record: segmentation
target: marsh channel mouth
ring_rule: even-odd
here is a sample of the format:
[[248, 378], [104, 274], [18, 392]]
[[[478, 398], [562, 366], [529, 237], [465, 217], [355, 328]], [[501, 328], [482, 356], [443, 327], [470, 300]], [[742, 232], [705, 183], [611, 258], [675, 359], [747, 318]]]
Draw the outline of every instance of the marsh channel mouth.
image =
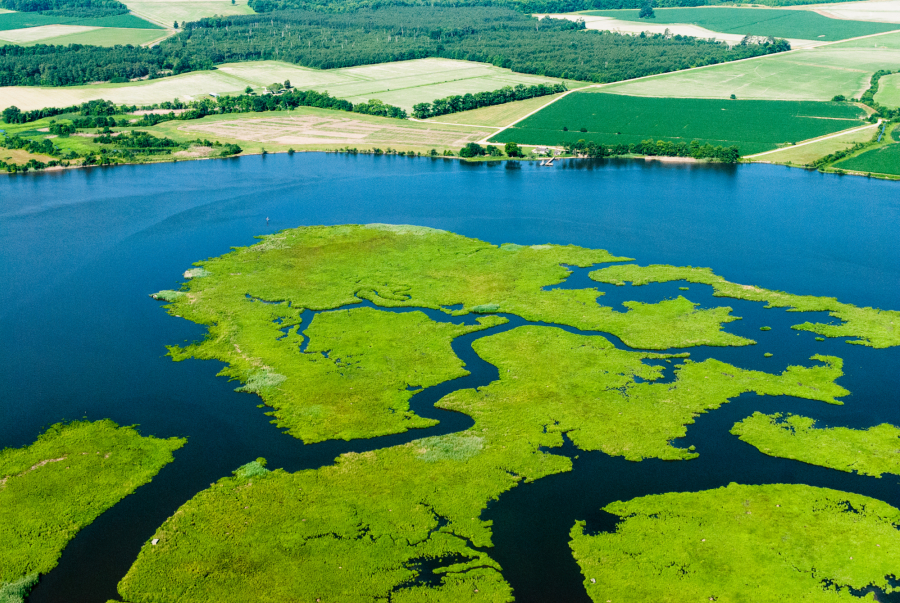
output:
[[[434, 427], [366, 440], [332, 441], [306, 445], [274, 427], [254, 395], [233, 392], [237, 384], [215, 376], [222, 364], [210, 361], [171, 362], [163, 346], [201, 339], [204, 328], [167, 315], [147, 293], [176, 287], [182, 272], [195, 261], [227, 252], [229, 246], [253, 244], [253, 236], [305, 224], [386, 222], [433, 226], [496, 243], [571, 243], [636, 257], [638, 262], [709, 266], [732, 281], [804, 294], [833, 295], [849, 303], [898, 309], [900, 255], [889, 226], [898, 222], [897, 184], [784, 170], [774, 166], [670, 166], [597, 162], [577, 168], [470, 166], [425, 160], [305, 154], [247, 158], [214, 167], [207, 162], [128, 167], [11, 178], [1, 184], [0, 277], [11, 287], [0, 295], [0, 335], [13, 352], [1, 364], [0, 446], [22, 446], [56, 420], [109, 417], [121, 424], [139, 424], [142, 434], [188, 437], [188, 443], [151, 483], [141, 487], [79, 533], [29, 597], [30, 602], [100, 603], [117, 597], [116, 586], [156, 528], [184, 502], [239, 466], [262, 455], [270, 467], [294, 471], [328, 465], [342, 452], [361, 452], [468, 429], [472, 418], [433, 405], [453, 390], [483, 386], [497, 379], [497, 368], [474, 354], [472, 342], [528, 323], [583, 332], [508, 315], [509, 323], [455, 338], [452, 346], [471, 374], [418, 392], [410, 399], [413, 412], [441, 421]], [[876, 479], [766, 456], [729, 433], [731, 425], [755, 412], [791, 412], [816, 418], [821, 426], [866, 427], [885, 422], [900, 424], [896, 377], [900, 350], [877, 350], [789, 329], [802, 321], [829, 321], [828, 315], [767, 309], [762, 304], [712, 296], [710, 287], [682, 282], [618, 287], [589, 281], [586, 269], [575, 269], [565, 282], [553, 287], [598, 288], [601, 303], [623, 312], [622, 301], [656, 302], [682, 295], [704, 308], [729, 305], [741, 320], [725, 324], [724, 330], [759, 342], [747, 347], [699, 347], [653, 351], [688, 352], [695, 362], [711, 357], [747, 369], [778, 373], [790, 365], [810, 365], [813, 353], [843, 357], [845, 375], [837, 381], [851, 392], [839, 406], [789, 397], [741, 396], [695, 420], [677, 446], [695, 445], [700, 458], [689, 461], [629, 460], [577, 449], [570, 443], [546, 451], [573, 457], [573, 471], [519, 485], [490, 503], [482, 518], [493, 521], [492, 557], [500, 563], [519, 603], [555, 600], [588, 603], [581, 576], [568, 548], [568, 533], [576, 520], [586, 520], [589, 531], [614, 530], [614, 518], [600, 510], [607, 503], [655, 493], [709, 489], [729, 484], [800, 483], [864, 494], [900, 507], [900, 485], [895, 475]], [[373, 306], [386, 311], [423, 311], [436, 321], [472, 324], [479, 315], [452, 317], [442, 311]], [[762, 180], [779, 206], [753, 194]], [[645, 361], [665, 367], [662, 382], [674, 378], [670, 363]], [[667, 191], [666, 208], [647, 191]], [[864, 208], [847, 207], [847, 198], [866, 199]], [[630, 349], [612, 335], [601, 335], [620, 349]], [[857, 230], [861, 220], [870, 226], [864, 240]], [[433, 190], [448, 191], [442, 200], [434, 200]], [[301, 331], [314, 313], [305, 311]]]

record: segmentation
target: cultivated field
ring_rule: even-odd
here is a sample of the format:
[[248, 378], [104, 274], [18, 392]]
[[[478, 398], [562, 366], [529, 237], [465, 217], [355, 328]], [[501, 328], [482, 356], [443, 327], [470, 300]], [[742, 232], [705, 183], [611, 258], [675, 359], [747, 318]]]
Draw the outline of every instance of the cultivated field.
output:
[[14, 12], [8, 12], [0, 15], [0, 31], [5, 31], [49, 25], [58, 25], [63, 24], [96, 27], [130, 28], [147, 29], [153, 29], [159, 27], [155, 24], [151, 23], [131, 14], [126, 14], [107, 17], [81, 19], [72, 17], [48, 16], [36, 13]]
[[167, 122], [147, 130], [158, 136], [168, 136], [177, 140], [192, 140], [198, 138], [212, 138], [224, 142], [235, 142], [250, 153], [265, 147], [269, 151], [293, 149], [300, 150], [318, 150], [351, 147], [364, 149], [393, 147], [400, 150], [459, 149], [468, 142], [479, 140], [491, 133], [489, 129], [405, 121], [315, 108], [302, 107], [292, 111], [221, 115], [207, 117], [200, 120]]
[[875, 97], [876, 102], [887, 107], [895, 108], [900, 107], [900, 74], [895, 74], [883, 77], [879, 81], [879, 90]]
[[[712, 31], [733, 34], [826, 41], [835, 41], [900, 29], [900, 25], [828, 18], [815, 12], [776, 9], [717, 7], [698, 7], [694, 8], [659, 8], [654, 10], [656, 16], [652, 21], [656, 24], [693, 24]], [[603, 10], [584, 12], [588, 16], [600, 16], [641, 23], [649, 22], [638, 18], [639, 10]]]
[[810, 5], [789, 7], [793, 10], [810, 10], [832, 18], [865, 21], [875, 21], [895, 23], [900, 23], [900, 0], [870, 0], [868, 1], [856, 1], [824, 5]]
[[587, 93], [573, 93], [495, 137], [496, 142], [516, 141], [520, 143], [557, 145], [582, 139], [611, 145], [637, 143], [648, 139], [690, 143], [694, 139], [714, 145], [737, 146], [742, 155], [753, 154], [862, 125], [865, 112], [854, 105], [838, 103], [655, 98], [628, 97], [619, 95]]
[[394, 63], [330, 70], [316, 70], [281, 62], [271, 61], [225, 64], [212, 71], [190, 73], [156, 80], [121, 84], [106, 84], [55, 88], [17, 87], [0, 87], [0, 109], [14, 105], [24, 110], [55, 106], [67, 106], [93, 99], [106, 99], [118, 103], [143, 105], [157, 103], [177, 98], [188, 99], [207, 94], [233, 94], [241, 92], [249, 85], [258, 89], [267, 84], [289, 80], [295, 87], [329, 92], [333, 95], [357, 102], [374, 98], [409, 109], [418, 102], [427, 102], [453, 94], [494, 90], [511, 84], [558, 83], [558, 79], [518, 74], [486, 64], [442, 59], [421, 59]]
[[799, 165], [806, 165], [830, 154], [851, 148], [854, 144], [871, 140], [876, 131], [876, 127], [874, 124], [867, 129], [799, 146], [794, 146], [760, 156], [757, 160], [763, 162]]
[[255, 13], [248, 5], [246, 0], [238, 0], [233, 6], [230, 0], [125, 0], [124, 4], [135, 14], [149, 21], [160, 24], [166, 27], [172, 27], [174, 20], [180, 23], [194, 21], [205, 17], [250, 14]]
[[858, 41], [867, 46], [832, 45], [721, 65], [652, 77], [628, 83], [612, 84], [602, 87], [598, 91], [639, 96], [701, 98], [727, 98], [734, 93], [738, 99], [829, 100], [839, 94], [856, 99], [868, 88], [871, 74], [880, 69], [896, 69], [900, 62], [900, 49], [884, 47], [898, 39], [897, 33]]
[[560, 97], [562, 93], [492, 106], [431, 118], [425, 121], [439, 123], [456, 123], [495, 127], [504, 127]]
[[896, 143], [874, 149], [835, 164], [831, 167], [848, 170], [900, 176], [900, 144]]
[[[155, 29], [94, 28], [61, 25], [0, 32], [0, 39], [9, 40], [17, 44], [28, 46], [36, 44], [61, 45], [78, 44], [103, 46], [128, 45], [126, 44], [138, 45], [147, 44], [166, 37], [169, 33], [165, 30]], [[42, 32], [39, 37], [28, 33], [37, 30], [50, 30], [50, 28], [66, 28], [54, 32], [50, 31]], [[11, 40], [11, 34], [19, 34], [20, 40]], [[32, 39], [20, 39], [26, 37]], [[55, 35], [45, 35], [51, 33]]]

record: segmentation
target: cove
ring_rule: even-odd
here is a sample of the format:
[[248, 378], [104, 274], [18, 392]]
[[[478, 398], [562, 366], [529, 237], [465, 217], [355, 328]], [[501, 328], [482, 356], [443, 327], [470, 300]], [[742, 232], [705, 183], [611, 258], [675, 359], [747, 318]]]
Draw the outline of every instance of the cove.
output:
[[[897, 256], [891, 230], [897, 216], [896, 185], [768, 167], [657, 166], [634, 162], [578, 162], [578, 167], [547, 170], [536, 166], [469, 166], [440, 160], [297, 155], [158, 166], [141, 166], [11, 178], [2, 183], [2, 278], [11, 285], [1, 293], [0, 328], [9, 349], [0, 375], [6, 396], [0, 414], [0, 446], [19, 445], [33, 438], [43, 426], [60, 419], [109, 417], [123, 424], [140, 423], [144, 434], [188, 436], [188, 445], [153, 483], [171, 509], [140, 508], [141, 491], [122, 502], [122, 522], [141, 516], [148, 534], [191, 493], [172, 487], [182, 479], [198, 489], [257, 456], [267, 457], [271, 467], [299, 468], [328, 462], [345, 447], [314, 453], [273, 428], [248, 394], [235, 394], [210, 362], [174, 363], [164, 356], [164, 345], [198, 338], [203, 330], [165, 315], [147, 293], [175, 286], [192, 262], [253, 241], [252, 235], [266, 232], [265, 217], [271, 217], [270, 230], [305, 224], [359, 222], [413, 223], [443, 228], [496, 243], [576, 243], [638, 258], [638, 262], [707, 265], [730, 280], [793, 292], [835, 296], [850, 303], [897, 308]], [[703, 286], [691, 285], [686, 293], [660, 287], [601, 287], [611, 298], [656, 300], [681, 293], [702, 305], [730, 305], [744, 321], [728, 324], [725, 329], [760, 341], [758, 346], [726, 351], [748, 355], [731, 359], [715, 348], [709, 354], [742, 367], [780, 372], [784, 363], [802, 363], [801, 350], [843, 356], [847, 375], [840, 382], [853, 392], [843, 407], [776, 405], [832, 424], [859, 425], [898, 421], [889, 369], [898, 365], [892, 350], [870, 350], [832, 340], [813, 344], [811, 334], [790, 332], [781, 327], [807, 318], [725, 298], [703, 298]], [[507, 538], [501, 525], [504, 509], [519, 522], [514, 538], [538, 532], [545, 517], [515, 504], [514, 497], [556, 478], [572, 478], [572, 489], [556, 490], [565, 498], [597, 481], [590, 470], [581, 470], [582, 452], [575, 471], [512, 490], [485, 514], [495, 521], [495, 555], [520, 600], [541, 600], [542, 592], [523, 578], [529, 570], [509, 552], [530, 542]], [[546, 562], [536, 578], [577, 591], [581, 582], [566, 545], [568, 528], [584, 509], [598, 510], [605, 502], [656, 491], [643, 488], [642, 464], [608, 459], [623, 466], [618, 491], [604, 481], [603, 492], [560, 520], [567, 527], [551, 539], [555, 547], [531, 549], [530, 555]], [[783, 474], [765, 469], [765, 458], [727, 433], [728, 421], [718, 440], [691, 439], [704, 422], [742, 405], [736, 421], [755, 409], [736, 401], [700, 419], [687, 434], [702, 455], [697, 461], [662, 464], [660, 475], [674, 471], [677, 489], [698, 489], [705, 484], [681, 472], [705, 459], [745, 449], [760, 457], [734, 452], [738, 463], [755, 463], [774, 480]], [[103, 557], [90, 559], [95, 572], [122, 576], [135, 554], [117, 550], [117, 529], [102, 518], [72, 543], [72, 556], [78, 543], [101, 538]], [[818, 484], [814, 468], [785, 460], [799, 482]], [[116, 593], [92, 591], [86, 584], [66, 600], [101, 600]], [[55, 573], [49, 574], [31, 600], [61, 600], [50, 591]], [[763, 362], [763, 339], [771, 334], [790, 341], [768, 347], [776, 356]], [[574, 581], [546, 559], [553, 550], [552, 560], [575, 571]], [[350, 444], [377, 448], [394, 442], [381, 439]], [[844, 489], [859, 491], [855, 476], [826, 472], [852, 481]], [[753, 477], [752, 473], [716, 476], [734, 482]], [[897, 505], [896, 493], [887, 489], [877, 497]], [[550, 495], [531, 490], [528, 500], [540, 502]], [[758, 320], [742, 305], [757, 306]], [[774, 327], [770, 333], [758, 332], [761, 323]]]

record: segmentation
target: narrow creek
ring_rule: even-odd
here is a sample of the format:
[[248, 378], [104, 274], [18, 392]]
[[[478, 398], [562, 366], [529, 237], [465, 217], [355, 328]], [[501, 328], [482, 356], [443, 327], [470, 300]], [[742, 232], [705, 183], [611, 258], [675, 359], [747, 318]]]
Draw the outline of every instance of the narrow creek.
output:
[[[623, 312], [622, 301], [652, 303], [682, 295], [704, 308], [729, 305], [743, 319], [723, 325], [726, 331], [756, 340], [759, 344], [745, 347], [700, 347], [664, 350], [668, 352], [688, 352], [695, 361], [713, 357], [746, 369], [779, 372], [791, 364], [810, 364], [814, 352], [844, 357], [846, 375], [838, 381], [853, 392], [843, 407], [789, 397], [741, 396], [717, 410], [699, 416], [679, 446], [695, 445], [701, 457], [690, 461], [667, 462], [654, 459], [635, 462], [575, 448], [567, 438], [563, 447], [550, 450], [574, 458], [573, 471], [518, 486], [487, 506], [484, 518], [493, 521], [494, 545], [490, 554], [500, 563], [520, 603], [536, 603], [551, 600], [589, 603], [580, 572], [568, 548], [568, 533], [576, 520], [587, 520], [590, 531], [615, 530], [615, 517], [600, 510], [605, 504], [649, 494], [714, 488], [729, 484], [801, 483], [859, 493], [900, 505], [900, 488], [895, 477], [869, 478], [766, 456], [728, 433], [734, 423], [755, 412], [794, 412], [817, 418], [829, 426], [868, 427], [874, 415], [898, 424], [896, 397], [878, 398], [892, 367], [900, 364], [900, 355], [894, 350], [874, 350], [835, 339], [817, 343], [812, 334], [789, 329], [802, 321], [830, 321], [826, 313], [790, 313], [782, 309], [767, 309], [760, 303], [713, 297], [711, 287], [680, 282], [631, 287], [602, 285], [586, 278], [590, 269], [576, 269], [559, 288], [597, 288], [604, 293], [598, 301]], [[195, 418], [206, 425], [206, 432], [192, 436], [176, 457], [152, 482], [138, 489], [78, 534], [65, 550], [57, 568], [42, 578], [28, 599], [32, 603], [94, 603], [118, 598], [116, 586], [156, 528], [181, 505], [221, 476], [258, 456], [266, 457], [269, 467], [293, 472], [331, 464], [340, 453], [368, 451], [403, 444], [416, 439], [462, 431], [475, 424], [467, 415], [434, 407], [436, 402], [453, 391], [484, 386], [498, 379], [498, 369], [472, 351], [476, 340], [526, 325], [552, 326], [574, 333], [603, 336], [621, 350], [633, 350], [613, 335], [524, 319], [501, 313], [510, 322], [455, 338], [451, 347], [471, 374], [419, 391], [411, 397], [410, 408], [418, 415], [440, 421], [433, 427], [365, 440], [329, 441], [308, 445], [279, 431], [245, 394], [226, 411], [253, 431], [253, 445], [231, 448], [218, 463], [210, 461], [209, 436], [217, 432], [209, 414]], [[369, 307], [392, 312], [423, 312], [434, 321], [472, 325], [480, 315], [453, 317], [441, 311], [418, 308], [386, 308], [364, 301], [343, 308]], [[235, 398], [233, 384], [216, 378], [221, 398]], [[318, 312], [304, 310], [298, 331], [304, 332]], [[663, 382], [675, 378], [671, 363], [647, 361], [664, 367]], [[202, 362], [203, 369], [215, 375], [219, 362]], [[895, 602], [900, 598], [879, 593], [879, 600]], [[224, 433], [217, 445], [230, 448]], [[873, 382], [882, 384], [871, 392], [865, 386]], [[775, 356], [766, 359], [762, 352], [771, 351]]]

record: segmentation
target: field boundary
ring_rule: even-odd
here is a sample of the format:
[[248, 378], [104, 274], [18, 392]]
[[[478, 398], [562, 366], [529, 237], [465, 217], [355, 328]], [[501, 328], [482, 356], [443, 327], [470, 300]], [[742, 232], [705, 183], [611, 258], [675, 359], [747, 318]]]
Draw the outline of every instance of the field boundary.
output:
[[876, 128], [881, 125], [883, 120], [879, 119], [877, 123], [855, 128], [853, 128], [836, 133], [821, 137], [807, 140], [793, 145], [742, 157], [742, 159], [754, 159], [759, 157], [793, 149], [831, 139], [872, 128]]

